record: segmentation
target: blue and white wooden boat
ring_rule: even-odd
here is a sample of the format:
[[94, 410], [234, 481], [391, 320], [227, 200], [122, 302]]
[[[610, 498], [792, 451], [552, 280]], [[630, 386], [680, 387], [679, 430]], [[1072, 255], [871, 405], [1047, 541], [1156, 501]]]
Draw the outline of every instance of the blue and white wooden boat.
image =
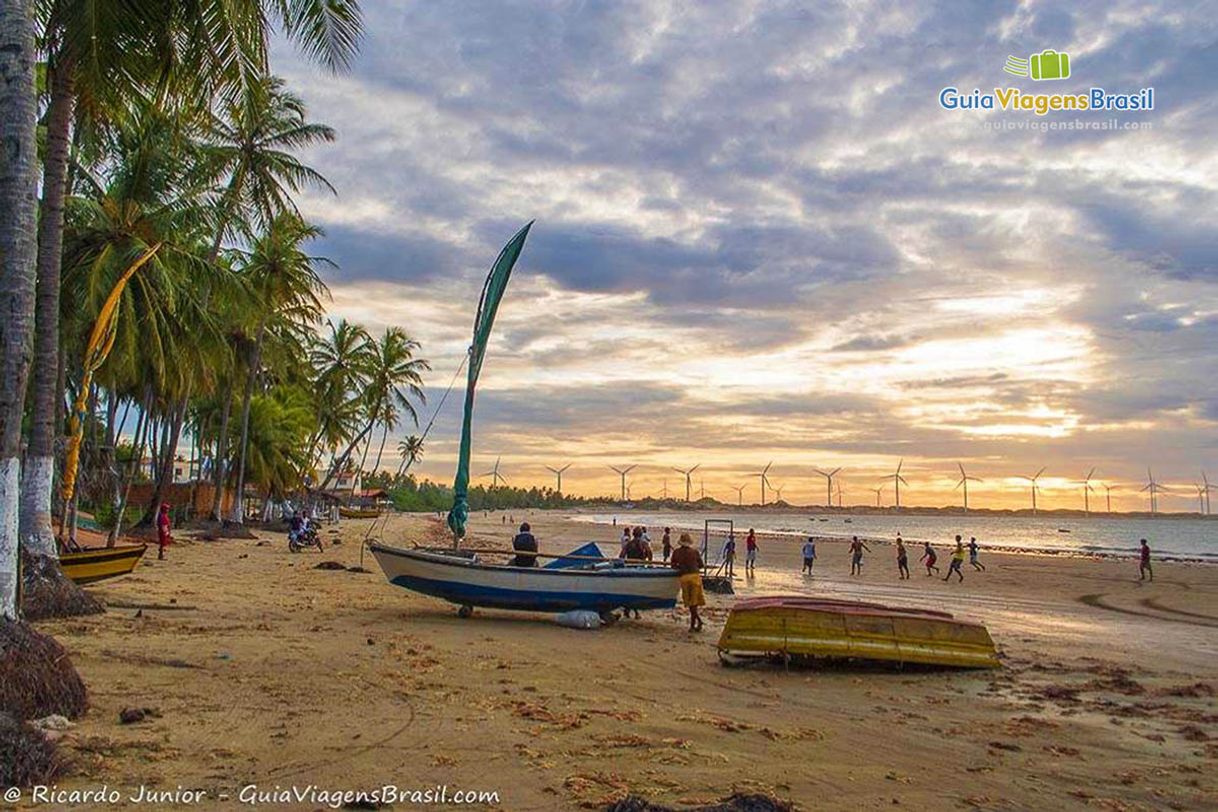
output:
[[519, 567], [484, 563], [475, 556], [452, 550], [395, 547], [381, 543], [371, 543], [369, 547], [391, 584], [461, 605], [464, 616], [474, 607], [483, 607], [542, 612], [560, 612], [584, 608], [603, 613], [619, 609], [662, 609], [675, 607], [679, 586], [676, 571], [667, 568], [608, 564], [578, 568]]

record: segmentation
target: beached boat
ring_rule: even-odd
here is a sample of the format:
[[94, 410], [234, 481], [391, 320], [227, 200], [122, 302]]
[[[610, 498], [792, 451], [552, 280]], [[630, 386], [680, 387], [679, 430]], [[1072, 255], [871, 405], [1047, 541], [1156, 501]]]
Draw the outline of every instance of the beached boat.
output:
[[461, 605], [463, 616], [476, 607], [545, 612], [559, 612], [577, 609], [586, 609], [604, 613], [619, 609], [663, 609], [675, 606], [678, 587], [676, 571], [667, 568], [623, 565], [606, 561], [572, 563], [564, 566], [518, 567], [483, 563], [476, 554], [458, 550], [417, 548], [407, 549], [373, 542], [368, 546], [391, 584]]
[[343, 518], [353, 519], [376, 518], [380, 515], [380, 511], [375, 509], [364, 509], [339, 506], [339, 515]]
[[859, 602], [819, 599], [800, 596], [781, 596], [738, 601], [732, 609], [717, 645], [721, 656], [728, 662], [737, 655], [771, 655], [861, 659], [973, 668], [1000, 667], [994, 644], [986, 628], [979, 623], [957, 619], [948, 613]]
[[60, 557], [60, 564], [65, 575], [78, 584], [90, 583], [127, 574], [133, 570], [147, 549], [145, 544], [123, 545], [108, 548], [89, 548], [76, 552], [63, 553]]

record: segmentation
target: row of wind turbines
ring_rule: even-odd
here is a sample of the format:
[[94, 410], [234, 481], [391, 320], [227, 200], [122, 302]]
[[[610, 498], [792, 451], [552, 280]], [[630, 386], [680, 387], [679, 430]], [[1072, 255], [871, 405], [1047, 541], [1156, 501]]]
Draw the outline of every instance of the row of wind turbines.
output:
[[[817, 475], [824, 477], [826, 485], [826, 506], [843, 507], [843, 494], [839, 475], [844, 468], [840, 466], [831, 470], [812, 469]], [[895, 507], [901, 508], [901, 485], [910, 486], [902, 474], [903, 462], [902, 458], [893, 473], [880, 477], [881, 486], [868, 489], [876, 495], [876, 507], [882, 507], [882, 493], [890, 480], [893, 488]], [[784, 486], [774, 484], [769, 477], [773, 461], [749, 476], [757, 476], [760, 490], [760, 506], [767, 505], [767, 487], [776, 501], [781, 501]], [[1159, 513], [1159, 495], [1176, 493], [1156, 480], [1148, 466], [1146, 484], [1138, 492], [1148, 494], [1151, 514]], [[1218, 486], [1209, 482], [1206, 472], [1201, 470], [1201, 483], [1192, 483], [1198, 499], [1198, 512], [1210, 516], [1210, 495]], [[979, 483], [985, 480], [968, 474], [962, 463], [957, 462], [960, 477], [954, 489], [962, 493], [962, 505], [965, 512], [969, 511], [969, 483]], [[1092, 484], [1097, 469], [1093, 466], [1082, 479], [1076, 482], [1082, 489], [1084, 513], [1091, 513], [1090, 497], [1099, 492]], [[1039, 508], [1040, 480], [1047, 469], [1046, 465], [1030, 476], [1019, 476], [1029, 483], [1032, 512], [1037, 513]], [[630, 498], [628, 476], [639, 464], [625, 466], [607, 466], [620, 476], [620, 497], [623, 502]], [[685, 502], [692, 502], [693, 484], [692, 475], [702, 467], [700, 463], [687, 469], [671, 468], [685, 478]], [[492, 486], [497, 487], [508, 481], [499, 471], [501, 458], [497, 458], [494, 467], [479, 476], [492, 478]], [[568, 463], [559, 467], [546, 466], [556, 477], [556, 492], [562, 495], [562, 476], [574, 463]], [[1105, 492], [1106, 512], [1112, 513], [1112, 492], [1118, 488], [1106, 483], [1099, 483]], [[743, 496], [750, 483], [746, 481], [740, 485], [732, 485], [738, 496], [738, 505], [743, 506]], [[705, 497], [705, 484], [700, 484], [701, 498]], [[662, 493], [667, 499], [667, 479]]]

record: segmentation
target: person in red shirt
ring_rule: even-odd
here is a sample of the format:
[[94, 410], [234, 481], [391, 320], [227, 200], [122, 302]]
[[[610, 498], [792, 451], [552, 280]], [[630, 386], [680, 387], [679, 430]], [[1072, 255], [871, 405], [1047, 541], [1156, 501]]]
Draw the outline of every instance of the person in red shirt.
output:
[[754, 530], [749, 529], [746, 539], [746, 574], [755, 574], [755, 566], [758, 546]]
[[158, 559], [163, 560], [165, 557], [165, 552], [171, 541], [171, 520], [169, 514], [169, 505], [166, 503], [162, 503], [156, 520], [156, 524], [158, 535]]

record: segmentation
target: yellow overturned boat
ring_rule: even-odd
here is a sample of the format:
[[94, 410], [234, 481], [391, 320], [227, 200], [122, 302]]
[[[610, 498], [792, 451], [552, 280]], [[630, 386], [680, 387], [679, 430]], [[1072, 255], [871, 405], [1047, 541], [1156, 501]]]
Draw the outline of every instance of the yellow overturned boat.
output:
[[728, 664], [743, 656], [779, 656], [788, 659], [794, 656], [873, 660], [968, 668], [993, 668], [1001, 666], [991, 637], [983, 624], [957, 619], [949, 613], [860, 602], [810, 598], [802, 596], [779, 596], [743, 600], [734, 604], [718, 643], [720, 658]]
[[80, 551], [63, 553], [60, 557], [60, 564], [65, 575], [78, 584], [86, 584], [131, 573], [147, 549], [145, 544], [136, 545], [123, 545], [107, 548], [87, 548]]

